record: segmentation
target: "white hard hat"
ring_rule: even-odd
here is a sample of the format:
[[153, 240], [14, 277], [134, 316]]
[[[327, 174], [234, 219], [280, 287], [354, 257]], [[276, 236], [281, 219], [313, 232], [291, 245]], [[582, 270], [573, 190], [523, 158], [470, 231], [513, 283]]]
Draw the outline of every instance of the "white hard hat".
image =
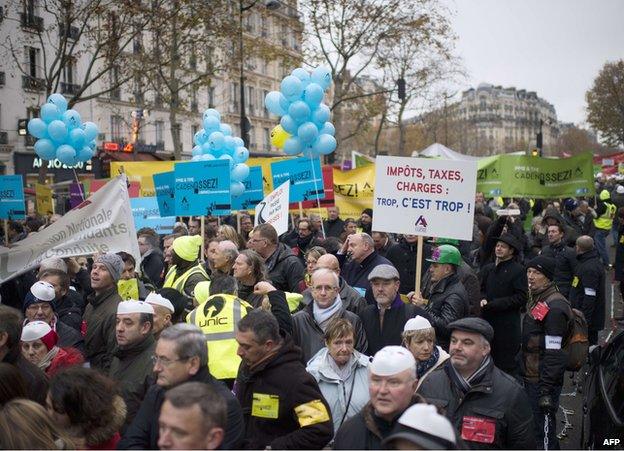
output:
[[376, 353], [369, 367], [370, 373], [380, 376], [391, 376], [399, 373], [405, 370], [410, 369], [415, 372], [416, 368], [416, 362], [414, 357], [410, 351], [400, 346], [386, 346]]
[[423, 403], [418, 403], [408, 408], [401, 416], [398, 420], [398, 424], [392, 433], [382, 442], [385, 448], [389, 442], [396, 439], [404, 439], [409, 441], [423, 449], [455, 449], [457, 440], [453, 426], [447, 418], [439, 414], [435, 406]]
[[117, 314], [124, 314], [141, 313], [154, 314], [154, 310], [151, 304], [147, 303], [143, 301], [130, 300], [128, 301], [123, 301], [118, 304]]
[[427, 319], [419, 315], [415, 317], [410, 319], [406, 323], [404, 327], [404, 332], [410, 331], [414, 331], [428, 329], [432, 328], [431, 323]]
[[172, 313], [174, 313], [175, 309], [171, 301], [158, 294], [154, 292], [152, 292], [145, 298], [145, 302], [154, 306], [155, 305], [161, 306], [167, 309]]

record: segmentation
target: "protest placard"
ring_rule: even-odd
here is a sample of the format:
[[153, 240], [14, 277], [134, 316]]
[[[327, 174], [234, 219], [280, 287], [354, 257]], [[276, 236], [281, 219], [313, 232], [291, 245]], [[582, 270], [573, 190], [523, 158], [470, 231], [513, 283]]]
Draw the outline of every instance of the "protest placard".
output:
[[174, 187], [175, 181], [174, 171], [170, 171], [168, 172], [153, 174], [153, 184], [157, 199], [159, 209], [161, 217], [175, 216], [175, 191]]
[[[301, 202], [301, 206], [303, 209], [326, 208], [335, 205], [333, 175], [333, 167], [330, 165], [323, 165], [321, 170], [323, 183], [324, 197], [319, 199], [305, 201]], [[291, 203], [289, 207], [290, 210], [299, 210], [299, 203]]]
[[289, 218], [288, 209], [289, 192], [291, 185], [289, 181], [286, 181], [262, 200], [255, 208], [255, 226], [265, 223], [269, 223], [276, 229], [278, 236], [287, 231]]
[[174, 161], [139, 161], [133, 162], [123, 161], [119, 162], [111, 161], [110, 166], [110, 174], [114, 176], [120, 173], [125, 173], [129, 180], [138, 182], [140, 185], [140, 195], [146, 197], [155, 196], [155, 188], [152, 176], [156, 173], [160, 173], [174, 170]]
[[36, 212], [42, 215], [54, 214], [53, 195], [52, 190], [49, 186], [42, 184], [37, 183], [35, 187], [36, 201]]
[[168, 234], [172, 233], [175, 224], [176, 216], [169, 216], [163, 217], [160, 215], [159, 206], [156, 197], [139, 197], [130, 199], [130, 203], [136, 228], [139, 229], [146, 227], [154, 229], [159, 234]]
[[84, 185], [81, 183], [74, 182], [70, 184], [69, 190], [70, 198], [69, 197], [70, 203], [70, 208], [74, 208], [84, 201], [87, 196]]
[[302, 157], [276, 162], [271, 164], [271, 168], [273, 180], [273, 186], [279, 186], [287, 180], [290, 184], [290, 202], [297, 202], [324, 198], [324, 193], [321, 166], [319, 158], [309, 159], [311, 158]]
[[218, 159], [192, 162], [176, 163], [174, 171], [175, 181], [175, 213], [179, 216], [185, 216], [196, 215], [200, 216], [211, 215], [217, 216], [230, 214], [231, 208], [230, 183], [230, 161]]
[[434, 159], [400, 157], [378, 156], [376, 160], [376, 174], [374, 196], [374, 212], [372, 230], [435, 237], [442, 237], [466, 240], [472, 240], [477, 165], [475, 161], [457, 161]]
[[368, 165], [363, 167], [346, 171], [335, 169], [333, 170], [334, 188], [335, 204], [340, 210], [340, 214], [341, 218], [359, 218], [364, 208], [373, 208], [373, 195], [375, 184], [375, 165]]
[[246, 180], [242, 183], [245, 185], [245, 190], [239, 197], [232, 197], [232, 210], [248, 210], [253, 209], [262, 201], [264, 196], [263, 191], [263, 181], [262, 168], [258, 166], [250, 167], [250, 173]]
[[20, 175], [7, 175], [5, 176], [0, 176], [0, 219], [16, 220], [16, 219], [25, 219], [25, 213], [24, 194], [22, 176]]

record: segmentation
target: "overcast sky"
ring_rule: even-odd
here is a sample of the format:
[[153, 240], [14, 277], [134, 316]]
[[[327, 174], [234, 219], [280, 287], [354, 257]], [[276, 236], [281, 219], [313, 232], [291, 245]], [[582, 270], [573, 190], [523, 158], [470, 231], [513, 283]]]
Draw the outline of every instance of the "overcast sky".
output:
[[605, 62], [624, 58], [624, 0], [442, 0], [452, 12], [452, 25], [458, 37], [456, 52], [463, 60], [468, 73], [466, 85], [461, 88], [475, 87], [482, 82], [536, 91], [538, 95], [554, 105], [560, 121], [582, 123], [585, 119], [585, 93], [592, 85], [594, 79]]

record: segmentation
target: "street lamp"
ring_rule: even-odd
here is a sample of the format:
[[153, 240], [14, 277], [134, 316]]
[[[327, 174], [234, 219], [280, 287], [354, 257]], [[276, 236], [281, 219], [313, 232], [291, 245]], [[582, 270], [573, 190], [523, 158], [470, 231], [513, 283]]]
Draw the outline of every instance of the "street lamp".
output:
[[[249, 134], [251, 124], [246, 115], [245, 105], [244, 66], [244, 52], [243, 29], [243, 13], [256, 5], [261, 0], [253, 0], [249, 5], [244, 5], [243, 0], [239, 0], [239, 42], [240, 64], [240, 122], [241, 138], [243, 139], [245, 147], [249, 148], [250, 139]], [[278, 10], [281, 6], [281, 2], [277, 0], [264, 0], [265, 7], [270, 10]]]

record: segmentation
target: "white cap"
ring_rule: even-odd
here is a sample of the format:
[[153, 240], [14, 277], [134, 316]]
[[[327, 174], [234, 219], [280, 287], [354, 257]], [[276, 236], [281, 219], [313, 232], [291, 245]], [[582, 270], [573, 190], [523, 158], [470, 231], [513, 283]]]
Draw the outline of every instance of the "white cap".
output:
[[371, 373], [380, 376], [389, 376], [397, 374], [405, 370], [410, 369], [415, 372], [416, 368], [416, 363], [415, 359], [410, 351], [400, 346], [386, 346], [376, 353], [369, 367]]
[[159, 294], [152, 292], [145, 298], [145, 302], [152, 305], [156, 305], [161, 306], [167, 309], [172, 313], [176, 312], [173, 305], [169, 300]]
[[52, 257], [44, 259], [40, 262], [39, 271], [42, 272], [48, 269], [56, 269], [67, 273], [68, 271], [67, 265], [63, 259], [59, 257]]
[[620, 194], [623, 194], [624, 192], [624, 186], [620, 185], [618, 185], [616, 189], [616, 192]]
[[128, 301], [123, 301], [118, 304], [117, 314], [122, 314], [143, 313], [154, 314], [154, 309], [151, 305], [143, 301], [130, 300]]
[[432, 328], [431, 323], [425, 318], [421, 316], [416, 316], [416, 317], [409, 319], [406, 323], [403, 330], [405, 332], [410, 331], [414, 331], [428, 329]]
[[42, 338], [52, 331], [52, 330], [49, 324], [43, 321], [32, 321], [23, 326], [21, 337], [21, 341], [30, 342]]
[[411, 406], [402, 414], [398, 421], [402, 425], [444, 440], [452, 443], [456, 443], [456, 435], [453, 427], [448, 419], [438, 413], [436, 407], [433, 405], [423, 403], [419, 403]]
[[40, 301], [45, 301], [50, 302], [55, 299], [55, 292], [54, 288], [50, 283], [42, 281], [38, 281], [31, 286], [30, 291], [35, 298]]

